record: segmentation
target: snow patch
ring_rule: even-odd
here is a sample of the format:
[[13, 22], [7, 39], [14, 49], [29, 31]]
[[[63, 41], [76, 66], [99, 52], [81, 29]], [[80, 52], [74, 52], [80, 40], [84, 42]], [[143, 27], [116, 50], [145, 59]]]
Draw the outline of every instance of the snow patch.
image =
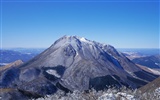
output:
[[98, 100], [116, 100], [116, 98], [113, 93], [107, 93], [103, 95], [98, 98]]
[[155, 92], [160, 94], [160, 88], [159, 86], [156, 90], [155, 88]]
[[5, 65], [3, 66], [10, 64], [8, 63], [0, 63], [0, 65]]
[[155, 65], [158, 65], [158, 63], [155, 63]]
[[153, 73], [157, 75], [160, 75], [160, 71], [149, 68], [147, 69], [149, 70]]
[[98, 100], [118, 100], [115, 98], [122, 98], [119, 100], [137, 100], [133, 95], [122, 92], [119, 92], [115, 94], [111, 93], [106, 93], [98, 98]]
[[91, 41], [90, 41], [83, 37], [79, 38], [79, 40], [81, 40], [79, 41], [90, 44], [95, 44]]
[[83, 37], [81, 38], [79, 39], [84, 42], [89, 42]]
[[160, 100], [160, 88], [159, 86], [156, 90], [155, 88], [154, 94], [157, 98], [157, 100]]
[[59, 78], [62, 77], [54, 70], [50, 69], [46, 71], [47, 73], [55, 76]]
[[[136, 100], [135, 97], [132, 95], [131, 94], [127, 94], [128, 93], [118, 92], [116, 97], [119, 97], [120, 96], [120, 97], [123, 97], [121, 98], [122, 100], [124, 99], [124, 100]], [[122, 98], [123, 98], [123, 99]]]

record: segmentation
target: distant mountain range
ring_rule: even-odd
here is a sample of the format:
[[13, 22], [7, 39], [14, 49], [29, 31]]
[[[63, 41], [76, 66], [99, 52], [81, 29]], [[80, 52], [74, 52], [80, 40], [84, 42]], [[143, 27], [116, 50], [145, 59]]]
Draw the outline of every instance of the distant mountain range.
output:
[[125, 56], [131, 60], [135, 59], [136, 58], [145, 57], [147, 55], [140, 54], [142, 53], [132, 52], [122, 52]]
[[135, 58], [132, 60], [133, 62], [141, 65], [146, 66], [150, 68], [156, 68], [160, 69], [160, 55], [154, 55], [150, 56], [147, 56], [143, 57]]
[[118, 50], [126, 54], [131, 55], [136, 55], [145, 56], [158, 55], [160, 54], [160, 48], [117, 48]]
[[15, 61], [18, 60], [22, 60], [23, 62], [27, 62], [28, 61], [43, 51], [45, 49], [28, 49], [24, 48], [26, 49], [19, 48], [15, 48], [13, 49], [1, 49], [0, 52], [1, 53], [0, 60], [0, 66], [2, 66]]
[[0, 85], [1, 88], [8, 88], [17, 89], [23, 91], [41, 95], [42, 96], [55, 93], [60, 89], [66, 92], [77, 90], [81, 91], [88, 90], [92, 88], [99, 90], [103, 90], [109, 86], [113, 86], [118, 87], [124, 86], [132, 88], [137, 88], [142, 86], [153, 80], [159, 76], [147, 72], [143, 70], [126, 57], [124, 54], [116, 50], [113, 46], [100, 43], [83, 38], [75, 36], [64, 36], [56, 41], [47, 49], [43, 52], [26, 63], [18, 67], [9, 68], [4, 71], [0, 72], [1, 76]]
[[130, 51], [132, 52], [127, 51], [123, 52], [124, 55], [136, 64], [141, 68], [146, 71], [149, 72], [159, 75], [160, 75], [160, 54], [157, 52], [160, 50], [156, 49], [148, 49], [150, 50], [147, 49], [145, 53], [147, 53], [147, 51], [150, 52], [152, 50], [154, 50], [151, 52], [155, 51], [153, 52], [155, 53], [151, 53], [155, 55], [147, 55], [150, 53], [147, 54], [141, 53]]

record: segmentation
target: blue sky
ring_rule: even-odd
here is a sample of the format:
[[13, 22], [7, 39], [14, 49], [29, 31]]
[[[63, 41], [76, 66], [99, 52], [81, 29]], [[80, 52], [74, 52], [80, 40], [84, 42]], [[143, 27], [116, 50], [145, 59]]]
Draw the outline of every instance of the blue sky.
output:
[[1, 0], [1, 48], [24, 47], [28, 48], [30, 47], [34, 48], [49, 47], [56, 40], [61, 37], [65, 35], [75, 35], [100, 42], [105, 43], [112, 45], [117, 48], [159, 48], [160, 46], [159, 41], [160, 43], [159, 37], [160, 39], [159, 32], [159, 1], [157, 0], [96, 0], [51, 0]]

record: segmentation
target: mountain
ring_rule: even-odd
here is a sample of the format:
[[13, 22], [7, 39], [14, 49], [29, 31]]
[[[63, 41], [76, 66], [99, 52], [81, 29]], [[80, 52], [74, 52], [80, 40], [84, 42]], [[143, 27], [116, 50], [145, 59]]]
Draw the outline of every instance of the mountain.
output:
[[17, 60], [22, 60], [23, 62], [27, 62], [28, 61], [34, 57], [39, 54], [43, 51], [45, 50], [42, 48], [9, 48], [11, 49], [7, 48], [9, 49], [0, 49], [0, 55], [1, 53], [0, 60], [0, 66], [3, 66], [8, 64]]
[[19, 52], [23, 54], [39, 54], [45, 50], [47, 48], [10, 48], [6, 50], [11, 50]]
[[[123, 52], [124, 55], [128, 58], [135, 63], [136, 63], [136, 65], [140, 67], [142, 69], [150, 73], [157, 74], [155, 75], [160, 75], [160, 55], [159, 54], [153, 55], [142, 55], [141, 53], [133, 52]], [[157, 48], [156, 51], [157, 53]], [[154, 52], [154, 49], [153, 50]]]
[[133, 62], [141, 65], [146, 66], [150, 68], [159, 68], [160, 70], [160, 55], [151, 55], [153, 56], [148, 56], [144, 57], [136, 58], [132, 60]]
[[77, 90], [81, 91], [88, 90], [92, 88], [99, 90], [105, 89], [109, 86], [114, 86], [118, 87], [125, 86], [133, 88], [137, 88], [142, 86], [153, 80], [158, 76], [154, 75], [143, 70], [136, 65], [120, 52], [116, 50], [113, 46], [100, 43], [83, 38], [75, 36], [64, 36], [53, 43], [50, 47], [43, 52], [26, 63], [18, 67], [9, 69], [1, 74], [2, 77], [0, 81], [0, 88], [8, 87], [21, 89], [20, 90], [33, 92], [40, 95], [52, 94], [60, 89], [66, 92]]
[[133, 56], [131, 55], [136, 56], [145, 56], [158, 55], [160, 54], [160, 49], [158, 48], [117, 48], [118, 50], [130, 56]]
[[26, 62], [31, 59], [38, 54], [26, 53], [22, 53], [17, 51], [9, 50], [0, 50], [1, 55], [0, 58], [0, 65], [6, 65], [10, 63], [20, 59], [21, 60], [24, 62]]
[[141, 54], [136, 52], [123, 52], [124, 55], [131, 60], [135, 59], [136, 58], [144, 57], [145, 56]]

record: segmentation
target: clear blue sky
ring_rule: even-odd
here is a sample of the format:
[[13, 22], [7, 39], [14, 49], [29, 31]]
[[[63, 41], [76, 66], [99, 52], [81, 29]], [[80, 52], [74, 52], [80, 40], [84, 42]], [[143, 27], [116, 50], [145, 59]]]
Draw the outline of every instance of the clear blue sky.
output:
[[42, 47], [49, 47], [56, 40], [61, 37], [65, 35], [76, 35], [81, 37], [85, 37], [88, 39], [97, 41], [102, 43], [106, 43], [112, 45], [117, 48], [159, 48], [160, 44], [159, 45], [160, 40], [159, 31], [159, 0], [86, 0], [27, 0], [1, 0], [1, 48], [24, 47], [33, 47], [37, 48]]

